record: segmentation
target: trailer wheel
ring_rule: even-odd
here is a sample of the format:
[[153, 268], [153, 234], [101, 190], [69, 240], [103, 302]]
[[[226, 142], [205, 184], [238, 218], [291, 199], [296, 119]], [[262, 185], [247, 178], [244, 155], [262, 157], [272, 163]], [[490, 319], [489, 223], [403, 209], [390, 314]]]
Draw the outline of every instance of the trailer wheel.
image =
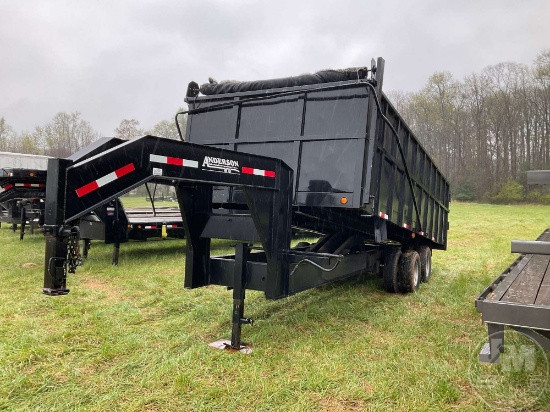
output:
[[399, 290], [398, 280], [399, 262], [402, 255], [401, 250], [396, 250], [386, 257], [384, 261], [383, 274], [384, 290], [390, 293], [397, 293]]
[[404, 293], [416, 292], [419, 288], [421, 277], [421, 271], [420, 256], [417, 251], [412, 250], [403, 254], [399, 262], [398, 281], [400, 291]]
[[421, 282], [428, 282], [431, 277], [431, 272], [432, 266], [431, 262], [432, 254], [431, 248], [427, 246], [421, 246], [416, 249], [420, 257], [421, 277]]

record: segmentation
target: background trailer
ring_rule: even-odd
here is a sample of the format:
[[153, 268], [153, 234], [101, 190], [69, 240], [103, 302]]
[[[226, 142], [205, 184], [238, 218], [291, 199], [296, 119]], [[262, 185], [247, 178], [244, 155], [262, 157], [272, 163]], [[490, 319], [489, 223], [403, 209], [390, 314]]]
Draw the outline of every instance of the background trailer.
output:
[[2, 167], [0, 170], [0, 223], [6, 223], [11, 225], [14, 233], [20, 223], [20, 239], [23, 239], [25, 231], [25, 226], [28, 222], [32, 234], [35, 226], [41, 226], [43, 222], [44, 205], [46, 178], [46, 171], [44, 170]]
[[[512, 241], [511, 248], [511, 253], [520, 253], [519, 257], [499, 276], [486, 288], [476, 300], [476, 308], [482, 315], [483, 322], [487, 324], [488, 332], [488, 341], [482, 348], [478, 358], [483, 362], [498, 363], [500, 359], [500, 354], [504, 352], [505, 338], [505, 327], [510, 327], [529, 337], [547, 350], [550, 350], [550, 229], [546, 229], [536, 241]], [[529, 171], [527, 173], [528, 185], [550, 185], [550, 171]]]
[[0, 152], [0, 223], [6, 223], [11, 225], [13, 231], [17, 231], [17, 225], [20, 224], [20, 239], [24, 239], [25, 225], [29, 223], [31, 234], [35, 227], [42, 224], [44, 207], [43, 200], [45, 196], [45, 188], [47, 163], [49, 157], [38, 155], [9, 152]]

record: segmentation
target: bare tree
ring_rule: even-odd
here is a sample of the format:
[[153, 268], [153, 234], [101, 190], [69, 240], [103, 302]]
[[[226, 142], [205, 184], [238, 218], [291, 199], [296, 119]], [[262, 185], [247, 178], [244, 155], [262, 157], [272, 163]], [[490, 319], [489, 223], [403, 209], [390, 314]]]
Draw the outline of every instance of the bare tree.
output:
[[83, 147], [87, 146], [99, 137], [98, 133], [94, 130], [88, 122], [80, 119], [80, 112], [69, 113], [61, 112], [54, 116], [53, 121], [42, 128], [37, 128], [35, 132], [38, 141], [41, 134], [42, 134], [46, 143], [47, 149], [47, 154], [58, 157], [66, 157]]
[[179, 139], [179, 135], [174, 121], [163, 120], [155, 125], [148, 133], [152, 135], [157, 136], [164, 137], [172, 139]]
[[4, 117], [0, 117], [0, 151], [8, 151], [12, 150], [14, 134], [13, 130], [9, 124], [5, 121]]
[[135, 119], [123, 119], [120, 124], [115, 130], [116, 137], [124, 139], [129, 140], [133, 138], [145, 135], [147, 133], [139, 127], [141, 122]]

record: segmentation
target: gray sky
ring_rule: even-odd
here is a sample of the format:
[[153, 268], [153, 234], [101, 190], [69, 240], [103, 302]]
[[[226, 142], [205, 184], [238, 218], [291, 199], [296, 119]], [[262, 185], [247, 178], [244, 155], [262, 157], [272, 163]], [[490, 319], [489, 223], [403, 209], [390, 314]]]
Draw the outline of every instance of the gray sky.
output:
[[315, 1], [283, 0], [262, 1], [242, 0], [148, 0], [46, 0], [0, 0], [0, 114], [18, 133], [49, 122], [58, 111], [81, 111], [81, 116], [103, 135], [111, 135], [123, 118], [136, 118], [143, 128], [150, 128], [162, 120], [171, 119], [177, 108], [184, 106], [184, 95], [189, 81], [206, 82], [209, 76], [219, 80], [253, 80], [297, 75], [322, 69], [369, 65], [372, 57], [383, 56], [386, 61], [384, 90], [417, 91], [425, 85], [428, 77], [436, 71], [449, 71], [458, 79], [492, 64], [509, 61], [531, 65], [537, 54], [550, 47], [550, 0], [456, 0], [452, 1], [432, 0], [362, 0]]

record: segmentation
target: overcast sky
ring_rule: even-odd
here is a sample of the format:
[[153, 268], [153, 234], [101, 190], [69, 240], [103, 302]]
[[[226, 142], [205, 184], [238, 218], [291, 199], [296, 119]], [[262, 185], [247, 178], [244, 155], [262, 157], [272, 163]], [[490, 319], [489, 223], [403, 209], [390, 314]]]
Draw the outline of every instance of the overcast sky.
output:
[[0, 114], [18, 133], [49, 122], [58, 111], [79, 112], [101, 135], [110, 136], [123, 118], [136, 118], [144, 128], [150, 128], [160, 121], [170, 119], [178, 108], [184, 106], [184, 95], [189, 81], [206, 82], [209, 76], [219, 80], [252, 80], [291, 76], [322, 69], [369, 65], [372, 57], [383, 56], [386, 61], [384, 87], [386, 91], [417, 91], [425, 85], [429, 76], [437, 71], [450, 71], [458, 80], [489, 65], [509, 61], [530, 65], [537, 54], [550, 47], [550, 0], [462, 0], [458, 1], [426, 0], [362, 0], [316, 1], [284, 0], [261, 1], [243, 0], [149, 0], [87, 0], [0, 0]]

